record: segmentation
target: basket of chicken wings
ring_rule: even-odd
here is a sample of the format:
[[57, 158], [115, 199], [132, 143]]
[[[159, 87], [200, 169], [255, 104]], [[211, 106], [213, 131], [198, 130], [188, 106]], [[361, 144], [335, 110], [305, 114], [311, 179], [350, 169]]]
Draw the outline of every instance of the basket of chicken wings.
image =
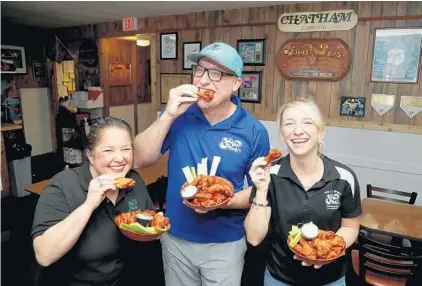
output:
[[345, 240], [331, 231], [319, 230], [313, 223], [306, 223], [301, 227], [293, 226], [289, 234], [287, 241], [289, 247], [294, 254], [302, 260], [312, 264], [324, 264], [329, 263], [344, 255], [345, 254], [346, 246]]
[[156, 213], [155, 211], [151, 210], [137, 210], [130, 212], [126, 213], [122, 213], [115, 218], [115, 223], [119, 228], [123, 235], [133, 240], [140, 241], [151, 241], [157, 239], [162, 233], [167, 232], [170, 228], [170, 223], [168, 218], [164, 216], [161, 212]]
[[234, 195], [234, 188], [231, 182], [224, 178], [215, 175], [219, 163], [221, 158], [217, 156], [214, 156], [210, 172], [207, 171], [207, 164], [208, 160], [207, 158], [203, 158], [197, 169], [193, 167], [188, 166], [182, 169], [187, 181], [181, 186], [181, 195], [185, 204], [193, 208], [208, 209], [214, 209], [227, 203]]

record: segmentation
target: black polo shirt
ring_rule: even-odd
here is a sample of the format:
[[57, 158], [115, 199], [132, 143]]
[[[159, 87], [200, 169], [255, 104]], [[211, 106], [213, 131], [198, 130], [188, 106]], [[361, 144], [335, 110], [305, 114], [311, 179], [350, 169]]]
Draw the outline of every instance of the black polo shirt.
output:
[[[115, 216], [122, 212], [146, 209], [155, 209], [143, 181], [136, 171], [131, 170], [126, 177], [136, 180], [136, 185], [120, 191], [115, 206], [106, 198], [93, 213], [80, 237], [72, 249], [63, 257], [49, 267], [43, 268], [40, 279], [41, 285], [110, 285], [120, 279], [123, 270], [124, 244], [130, 243], [127, 238], [122, 235], [114, 222]], [[32, 240], [43, 233], [49, 228], [63, 220], [86, 200], [89, 183], [92, 178], [87, 164], [80, 167], [60, 172], [53, 178], [40, 197], [36, 208], [32, 230]]]
[[[362, 212], [360, 197], [360, 188], [355, 174], [350, 168], [327, 157], [323, 157], [324, 171], [322, 178], [306, 192], [290, 165], [290, 155], [280, 159], [278, 163], [271, 168], [271, 180], [268, 193], [268, 199], [271, 210], [271, 215], [268, 235], [270, 251], [267, 267], [271, 275], [282, 282], [294, 285], [304, 285], [309, 286], [326, 284], [337, 280], [344, 276], [347, 269], [347, 255], [340, 258], [318, 269], [302, 266], [300, 261], [293, 259], [293, 254], [287, 244], [287, 237], [293, 225], [313, 221], [320, 229], [336, 231], [341, 227], [341, 218], [352, 218], [360, 216]], [[250, 199], [251, 203], [256, 194], [256, 188], [253, 188]]]

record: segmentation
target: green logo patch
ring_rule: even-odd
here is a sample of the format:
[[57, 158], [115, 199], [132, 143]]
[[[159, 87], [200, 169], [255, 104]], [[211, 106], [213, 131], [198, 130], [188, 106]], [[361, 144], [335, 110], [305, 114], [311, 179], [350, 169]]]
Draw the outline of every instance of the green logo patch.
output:
[[132, 211], [138, 210], [138, 203], [136, 199], [132, 199], [134, 200], [130, 200], [128, 203], [128, 210], [129, 212]]

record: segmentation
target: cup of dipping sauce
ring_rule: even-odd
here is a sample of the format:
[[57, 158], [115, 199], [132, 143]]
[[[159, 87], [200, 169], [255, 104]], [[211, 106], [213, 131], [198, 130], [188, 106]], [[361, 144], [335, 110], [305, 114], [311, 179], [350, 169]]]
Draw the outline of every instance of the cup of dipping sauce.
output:
[[183, 198], [184, 199], [188, 200], [193, 198], [197, 192], [197, 188], [196, 186], [192, 186], [190, 185], [181, 190], [181, 195]]
[[145, 227], [149, 227], [149, 225], [153, 218], [152, 216], [144, 214], [138, 214], [136, 215], [137, 221], [140, 225], [141, 225]]
[[302, 235], [305, 239], [310, 240], [315, 239], [317, 236], [319, 232], [319, 230], [317, 226], [312, 222], [310, 222], [302, 225], [301, 229]]

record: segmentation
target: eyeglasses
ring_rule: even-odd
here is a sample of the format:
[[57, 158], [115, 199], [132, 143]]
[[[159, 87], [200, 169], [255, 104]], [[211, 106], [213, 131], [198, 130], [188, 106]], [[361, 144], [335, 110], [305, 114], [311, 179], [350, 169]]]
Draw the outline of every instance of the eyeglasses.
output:
[[234, 74], [228, 73], [215, 69], [208, 69], [203, 67], [199, 65], [193, 65], [192, 68], [192, 72], [195, 77], [202, 77], [206, 71], [207, 71], [209, 79], [215, 82], [217, 82], [221, 81], [222, 77], [225, 76], [235, 76]]

